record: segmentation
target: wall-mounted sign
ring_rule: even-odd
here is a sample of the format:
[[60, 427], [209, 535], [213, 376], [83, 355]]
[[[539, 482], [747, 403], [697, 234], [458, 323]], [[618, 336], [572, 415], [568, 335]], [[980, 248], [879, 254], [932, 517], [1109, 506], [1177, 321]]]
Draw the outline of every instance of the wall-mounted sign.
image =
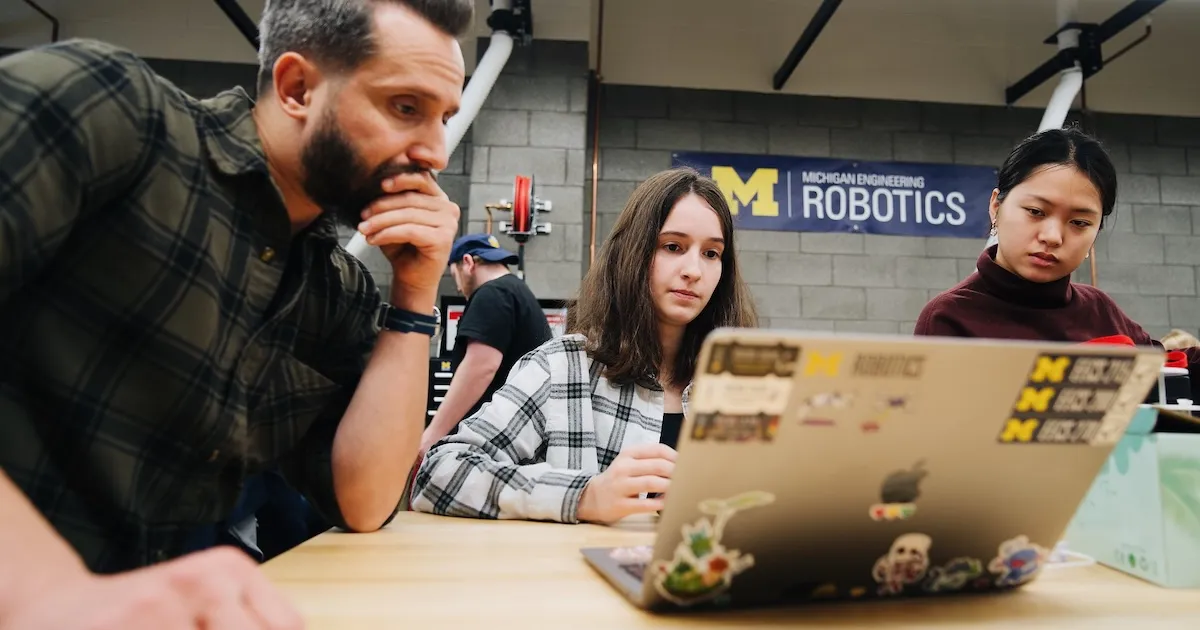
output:
[[681, 152], [673, 154], [673, 166], [689, 165], [716, 180], [730, 204], [737, 227], [744, 229], [813, 232], [833, 232], [984, 239], [989, 234], [988, 204], [996, 182], [996, 169], [991, 167], [860, 161], [856, 160], [736, 154]]

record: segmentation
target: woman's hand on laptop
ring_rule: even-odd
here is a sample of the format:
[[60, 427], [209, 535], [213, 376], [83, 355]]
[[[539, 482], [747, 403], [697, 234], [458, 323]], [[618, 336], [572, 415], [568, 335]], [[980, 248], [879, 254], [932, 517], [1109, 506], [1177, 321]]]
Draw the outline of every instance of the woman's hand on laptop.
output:
[[667, 491], [675, 465], [676, 451], [670, 447], [659, 443], [632, 445], [622, 450], [606, 470], [590, 480], [582, 493], [577, 511], [578, 520], [607, 524], [618, 521], [630, 515], [657, 512], [663, 508], [664, 497], [640, 498], [642, 494], [661, 495]]

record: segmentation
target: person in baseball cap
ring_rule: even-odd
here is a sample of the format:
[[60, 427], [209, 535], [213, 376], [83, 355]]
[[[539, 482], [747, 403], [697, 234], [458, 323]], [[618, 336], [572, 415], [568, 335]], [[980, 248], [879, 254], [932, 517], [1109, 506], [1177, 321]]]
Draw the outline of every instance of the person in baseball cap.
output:
[[469, 234], [461, 237], [453, 244], [450, 255], [450, 263], [453, 269], [454, 263], [462, 263], [465, 256], [478, 257], [484, 261], [507, 265], [516, 264], [520, 261], [517, 255], [502, 248], [495, 236], [488, 234]]
[[490, 234], [470, 234], [459, 238], [452, 246], [449, 263], [451, 274], [460, 293], [467, 298], [467, 305], [457, 322], [452, 351], [452, 359], [456, 366], [448, 391], [423, 435], [420, 450], [422, 454], [437, 441], [456, 430], [459, 422], [479, 409], [506, 380], [512, 367], [519, 358], [551, 339], [552, 333], [543, 310], [536, 297], [523, 280], [509, 271], [508, 266], [520, 262], [517, 255], [501, 247], [496, 237]]

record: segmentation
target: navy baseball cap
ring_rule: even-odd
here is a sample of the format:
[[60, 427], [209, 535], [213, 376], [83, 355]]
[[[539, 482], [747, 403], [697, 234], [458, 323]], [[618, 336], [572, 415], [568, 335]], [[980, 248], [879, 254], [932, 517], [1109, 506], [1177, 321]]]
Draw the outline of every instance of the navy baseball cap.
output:
[[491, 234], [470, 234], [459, 238], [453, 245], [450, 255], [450, 263], [460, 262], [465, 255], [476, 256], [485, 261], [509, 265], [519, 263], [519, 256], [500, 247], [498, 240]]

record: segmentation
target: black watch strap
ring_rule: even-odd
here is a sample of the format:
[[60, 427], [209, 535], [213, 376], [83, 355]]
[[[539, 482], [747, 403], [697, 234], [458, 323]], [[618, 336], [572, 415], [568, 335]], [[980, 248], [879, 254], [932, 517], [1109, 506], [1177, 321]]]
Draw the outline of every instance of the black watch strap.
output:
[[436, 306], [434, 314], [423, 314], [396, 308], [385, 302], [380, 305], [376, 324], [382, 329], [396, 332], [425, 334], [431, 336], [435, 335], [439, 324], [439, 314]]

